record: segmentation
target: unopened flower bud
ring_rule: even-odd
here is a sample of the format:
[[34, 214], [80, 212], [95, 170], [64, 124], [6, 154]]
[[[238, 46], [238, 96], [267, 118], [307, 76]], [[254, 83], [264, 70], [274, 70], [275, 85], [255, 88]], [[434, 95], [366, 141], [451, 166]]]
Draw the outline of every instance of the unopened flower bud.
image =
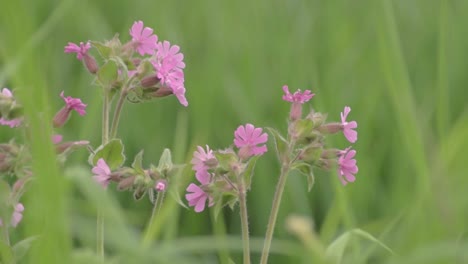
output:
[[165, 191], [167, 187], [167, 181], [162, 179], [157, 181], [154, 187], [156, 191], [161, 192]]
[[204, 164], [210, 168], [215, 168], [218, 164], [219, 163], [217, 159], [216, 158], [212, 158], [210, 159], [209, 159], [205, 161], [204, 160]]
[[317, 129], [320, 131], [320, 132], [329, 134], [333, 134], [339, 132], [343, 130], [343, 125], [340, 123], [330, 123], [322, 125]]
[[326, 159], [332, 159], [337, 158], [341, 151], [338, 149], [327, 149], [323, 151], [321, 155], [321, 158]]
[[121, 179], [117, 187], [119, 191], [120, 190], [126, 190], [132, 187], [134, 183], [135, 179], [135, 176], [131, 176], [126, 178]]
[[66, 107], [61, 108], [54, 117], [53, 120], [53, 125], [55, 128], [59, 128], [63, 126], [68, 120], [70, 116], [71, 110], [69, 109], [65, 106]]
[[327, 116], [326, 114], [318, 113], [320, 112], [315, 112], [311, 111], [307, 117], [307, 119], [309, 119], [313, 121], [314, 125], [314, 127], [318, 127], [322, 125], [325, 121]]
[[170, 88], [166, 87], [162, 87], [160, 88], [155, 92], [153, 94], [154, 97], [163, 97], [168, 96], [173, 94], [172, 90]]
[[84, 63], [88, 71], [92, 74], [94, 74], [98, 72], [99, 68], [97, 63], [94, 57], [86, 53], [84, 56]]
[[299, 155], [299, 159], [305, 161], [309, 163], [313, 163], [321, 157], [322, 150], [322, 146], [318, 144], [313, 144], [303, 149]]
[[141, 86], [146, 88], [155, 86], [157, 84], [161, 81], [160, 80], [156, 75], [153, 75], [146, 77], [141, 80]]

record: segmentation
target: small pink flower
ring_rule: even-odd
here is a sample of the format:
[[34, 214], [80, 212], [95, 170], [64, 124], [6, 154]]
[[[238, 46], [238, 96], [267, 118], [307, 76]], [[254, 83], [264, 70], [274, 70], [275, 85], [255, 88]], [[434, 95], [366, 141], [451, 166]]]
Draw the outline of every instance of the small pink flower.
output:
[[71, 111], [74, 110], [79, 114], [82, 116], [86, 114], [85, 107], [86, 109], [86, 104], [85, 104], [78, 98], [73, 98], [69, 96], [67, 97], [64, 96], [64, 92], [62, 91], [60, 95], [63, 99], [65, 102], [65, 106], [61, 109], [58, 111], [53, 120], [54, 126], [56, 127], [60, 127], [64, 125], [68, 120], [70, 116]]
[[67, 53], [77, 53], [77, 58], [78, 60], [82, 60], [88, 53], [88, 51], [91, 47], [91, 45], [89, 41], [85, 43], [81, 42], [80, 42], [79, 46], [76, 44], [71, 42], [70, 41], [66, 47], [65, 45], [64, 52]]
[[354, 174], [358, 173], [358, 168], [356, 164], [356, 160], [354, 158], [356, 151], [354, 150], [350, 150], [350, 148], [348, 148], [340, 152], [340, 156], [338, 159], [338, 163], [339, 167], [338, 170], [340, 180], [343, 185], [345, 185], [349, 182], [354, 182], [355, 178]]
[[194, 206], [194, 209], [196, 213], [203, 211], [205, 208], [205, 206], [208, 199], [208, 206], [210, 207], [214, 205], [214, 201], [212, 196], [211, 196], [198, 186], [192, 183], [187, 187], [186, 191], [189, 193], [185, 195], [185, 196], [189, 203], [189, 206]]
[[23, 214], [24, 208], [23, 204], [19, 203], [17, 205], [16, 203], [15, 209], [12, 216], [11, 221], [11, 225], [14, 227], [16, 227], [22, 219], [23, 217], [22, 212]]
[[287, 85], [284, 85], [283, 88], [282, 88], [285, 94], [283, 95], [282, 99], [289, 102], [294, 103], [298, 103], [302, 104], [310, 100], [315, 94], [312, 94], [310, 90], [306, 90], [303, 92], [300, 91], [302, 90], [298, 90], [293, 94], [291, 94]]
[[142, 56], [146, 54], [153, 55], [157, 46], [158, 36], [153, 34], [153, 29], [148, 27], [144, 27], [144, 25], [142, 21], [135, 22], [130, 30], [130, 34], [132, 37], [132, 42], [136, 44], [136, 49], [138, 53]]
[[236, 130], [234, 134], [235, 137], [234, 142], [235, 146], [239, 148], [239, 153], [246, 158], [250, 156], [256, 155], [260, 155], [264, 154], [267, 150], [266, 145], [258, 146], [260, 144], [266, 143], [268, 139], [268, 135], [265, 133], [262, 134], [262, 128], [256, 128], [251, 124], [247, 124], [244, 126], [239, 126]]
[[206, 151], [200, 146], [197, 147], [197, 151], [194, 152], [194, 156], [191, 162], [193, 165], [192, 169], [196, 171], [196, 177], [199, 181], [203, 183], [207, 183], [209, 180], [210, 176], [207, 170], [208, 170], [209, 166], [205, 163], [210, 160], [216, 159], [214, 155], [212, 150], [210, 149], [208, 145], [206, 145]]
[[347, 122], [346, 119], [351, 109], [348, 105], [344, 108], [344, 112], [345, 113], [341, 112], [341, 120], [343, 128], [343, 131], [344, 135], [349, 142], [354, 143], [357, 141], [357, 132], [354, 130], [353, 129], [357, 128], [357, 122], [355, 121]]
[[111, 178], [110, 173], [111, 175], [111, 171], [104, 159], [100, 158], [97, 162], [97, 164], [92, 170], [93, 175], [94, 173], [93, 179], [98, 183], [104, 188], [107, 188]]
[[85, 109], [87, 105], [82, 102], [81, 99], [77, 98], [73, 98], [69, 96], [67, 97], [64, 96], [64, 92], [62, 91], [60, 95], [62, 97], [66, 104], [66, 107], [69, 111], [74, 110], [80, 115], [82, 116], [86, 114], [86, 113]]
[[177, 97], [180, 103], [185, 106], [188, 106], [188, 103], [185, 97], [184, 76], [183, 68], [185, 68], [185, 64], [183, 61], [184, 55], [178, 51], [180, 51], [180, 47], [176, 45], [170, 45], [170, 42], [166, 41], [162, 42], [159, 42], [157, 46], [157, 50], [155, 58], [152, 63], [156, 71], [157, 76], [161, 83], [171, 89], [173, 94]]
[[52, 140], [53, 144], [58, 144], [62, 141], [63, 137], [63, 136], [59, 134], [54, 134], [56, 135], [52, 135]]
[[7, 88], [3, 88], [1, 92], [1, 95], [6, 98], [12, 98], [13, 96], [12, 92]]

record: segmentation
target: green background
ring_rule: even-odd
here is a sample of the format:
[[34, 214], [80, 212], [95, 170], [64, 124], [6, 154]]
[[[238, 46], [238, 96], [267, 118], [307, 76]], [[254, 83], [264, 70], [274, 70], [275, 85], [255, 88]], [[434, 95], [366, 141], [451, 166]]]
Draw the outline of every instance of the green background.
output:
[[[134, 1], [112, 0], [98, 1], [0, 0], [0, 86], [15, 89], [29, 118], [34, 173], [37, 177], [25, 199], [24, 221], [13, 235], [13, 241], [32, 234], [41, 234], [28, 258], [29, 263], [93, 263], [96, 206], [105, 206], [108, 261], [119, 263], [229, 263], [228, 258], [241, 263], [240, 227], [237, 207], [233, 213], [227, 208], [216, 222], [209, 211], [198, 214], [177, 205], [171, 197], [167, 197], [156, 232], [150, 237], [158, 241], [146, 248], [141, 245], [142, 233], [151, 212], [151, 206], [147, 198], [134, 203], [130, 193], [104, 192], [78, 175], [89, 169], [85, 150], [75, 153], [67, 163], [69, 178], [55, 165], [52, 147], [49, 143], [51, 117], [63, 105], [59, 93], [81, 98], [88, 106], [85, 118], [74, 114], [65, 128], [55, 131], [63, 134], [66, 140], [89, 139], [94, 147], [100, 145], [100, 91], [91, 84], [92, 78], [73, 55], [63, 54], [63, 47], [69, 42], [110, 39], [118, 31], [123, 42], [129, 39], [128, 31], [134, 21], [143, 20], [160, 38], [179, 45], [184, 54], [188, 109], [181, 106], [174, 97], [143, 104], [125, 104], [119, 134], [125, 143], [127, 156], [132, 157], [142, 148], [145, 152], [144, 165], [157, 164], [163, 148], [172, 148], [175, 163], [189, 162], [196, 146], [208, 144], [213, 148], [224, 148], [232, 143], [234, 130], [241, 124], [252, 123], [261, 127], [275, 127], [285, 132], [289, 104], [281, 100], [281, 85], [288, 84], [291, 89], [311, 89], [316, 95], [310, 104], [315, 110], [328, 113], [328, 121], [337, 121], [345, 104], [352, 108], [350, 118], [358, 122], [359, 139], [355, 145], [359, 169], [356, 182], [343, 188], [335, 173], [317, 172], [314, 189], [308, 194], [305, 177], [294, 174], [290, 175], [279, 215], [270, 263], [311, 263], [311, 250], [285, 229], [285, 218], [292, 213], [313, 219], [318, 238], [325, 246], [347, 230], [360, 228], [370, 233], [395, 251], [395, 256], [365, 240], [352, 238], [342, 263], [466, 263], [468, 216], [467, 176], [468, 120], [467, 94], [468, 80], [468, 0], [335, 0], [181, 1]], [[279, 169], [272, 150], [258, 161], [248, 202], [253, 255], [253, 263], [257, 264]], [[4, 143], [14, 136], [21, 138], [20, 130], [0, 127], [0, 137]], [[345, 148], [348, 144], [342, 135], [328, 137], [330, 145]], [[193, 181], [193, 173], [186, 169], [181, 186]]]

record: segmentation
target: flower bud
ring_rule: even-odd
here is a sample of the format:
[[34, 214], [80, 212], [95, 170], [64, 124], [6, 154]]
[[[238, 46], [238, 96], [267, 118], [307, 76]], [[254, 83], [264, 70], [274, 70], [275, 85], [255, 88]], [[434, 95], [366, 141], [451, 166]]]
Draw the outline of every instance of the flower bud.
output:
[[84, 57], [84, 63], [88, 71], [92, 74], [94, 74], [98, 72], [99, 68], [97, 63], [94, 57], [88, 54], [85, 54]]
[[152, 87], [159, 83], [160, 81], [160, 79], [154, 74], [155, 75], [148, 76], [142, 79], [141, 82], [141, 86], [147, 88]]
[[334, 134], [343, 130], [343, 125], [340, 123], [329, 123], [327, 124], [321, 125], [318, 129], [320, 132], [330, 134]]
[[167, 187], [167, 181], [163, 179], [159, 180], [158, 180], [155, 185], [154, 188], [156, 191], [161, 192], [165, 191]]
[[160, 88], [155, 92], [153, 94], [154, 97], [163, 97], [168, 96], [173, 94], [172, 90], [170, 88], [166, 87], [162, 87]]
[[314, 125], [314, 127], [320, 127], [325, 121], [327, 116], [328, 115], [317, 112], [315, 112], [311, 111], [306, 118], [313, 121]]
[[135, 179], [135, 176], [131, 176], [126, 178], [121, 179], [117, 187], [119, 191], [120, 190], [122, 191], [125, 190], [126, 190], [132, 187], [134, 183]]
[[63, 126], [68, 120], [69, 119], [71, 110], [64, 106], [63, 108], [59, 110], [53, 119], [53, 125], [55, 128], [59, 128]]

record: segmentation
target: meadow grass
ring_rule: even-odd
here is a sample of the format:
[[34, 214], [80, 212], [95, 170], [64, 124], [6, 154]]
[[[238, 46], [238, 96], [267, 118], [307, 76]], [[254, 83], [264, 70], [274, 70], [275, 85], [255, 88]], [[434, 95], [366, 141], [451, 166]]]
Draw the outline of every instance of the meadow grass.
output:
[[[124, 40], [133, 21], [142, 20], [156, 31], [159, 37], [180, 45], [185, 57], [188, 108], [184, 108], [172, 97], [150, 103], [125, 105], [119, 133], [125, 144], [127, 157], [133, 157], [142, 147], [145, 152], [144, 164], [157, 163], [164, 148], [172, 148], [174, 160], [179, 163], [189, 162], [195, 146], [208, 144], [214, 149], [232, 144], [234, 128], [247, 122], [263, 127], [275, 127], [285, 131], [289, 105], [281, 99], [281, 85], [288, 84], [292, 88], [310, 89], [317, 94], [311, 103], [316, 110], [329, 113], [328, 120], [338, 120], [344, 105], [352, 106], [352, 118], [358, 121], [359, 138], [356, 145], [359, 172], [355, 183], [343, 187], [335, 174], [317, 172], [315, 187], [308, 194], [305, 177], [294, 173], [289, 177], [279, 214], [270, 263], [310, 263], [312, 251], [284, 228], [287, 215], [300, 214], [313, 220], [319, 241], [325, 246], [348, 230], [359, 228], [370, 233], [394, 251], [394, 255], [368, 241], [357, 238], [351, 240], [342, 263], [466, 263], [468, 259], [468, 208], [467, 187], [468, 109], [467, 105], [468, 67], [468, 2], [461, 0], [387, 0], [205, 1], [154, 1], [0, 0], [0, 86], [16, 89], [30, 123], [28, 138], [33, 156], [33, 171], [37, 179], [25, 198], [26, 211], [23, 222], [13, 235], [13, 240], [40, 233], [41, 243], [35, 243], [26, 260], [30, 263], [100, 263], [94, 255], [96, 208], [105, 208], [107, 262], [115, 263], [229, 263], [230, 259], [241, 264], [242, 252], [238, 212], [227, 209], [215, 220], [212, 212], [196, 213], [180, 206], [169, 196], [160, 212], [154, 229], [145, 230], [152, 206], [146, 198], [135, 203], [130, 194], [111, 191], [103, 192], [91, 182], [86, 151], [76, 152], [66, 164], [68, 169], [64, 171], [57, 166], [50, 141], [50, 119], [61, 106], [60, 91], [80, 98], [89, 105], [86, 117], [73, 116], [67, 126], [59, 131], [68, 139], [89, 139], [94, 146], [100, 145], [100, 92], [91, 84], [92, 78], [73, 56], [62, 52], [67, 42], [110, 39], [117, 31]], [[279, 168], [271, 150], [259, 160], [248, 202], [253, 263], [258, 263]], [[181, 193], [194, 176], [188, 167], [179, 179]], [[0, 130], [2, 142], [19, 135], [12, 129], [3, 126]], [[343, 148], [348, 146], [343, 137], [338, 135], [328, 138]]]

